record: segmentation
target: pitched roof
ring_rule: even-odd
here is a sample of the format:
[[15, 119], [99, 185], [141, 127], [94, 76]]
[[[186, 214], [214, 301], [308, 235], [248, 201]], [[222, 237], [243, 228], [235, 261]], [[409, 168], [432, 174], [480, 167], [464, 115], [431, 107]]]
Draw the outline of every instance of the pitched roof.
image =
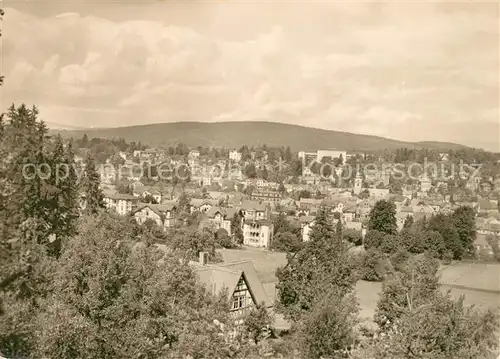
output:
[[254, 298], [258, 304], [265, 302], [267, 306], [271, 306], [274, 302], [267, 296], [262, 284], [257, 274], [254, 264], [252, 260], [241, 260], [243, 261], [238, 261], [219, 264], [219, 266], [235, 271], [241, 271], [245, 274], [245, 278]]
[[129, 201], [139, 200], [139, 198], [135, 196], [128, 194], [112, 193], [108, 193], [110, 194], [105, 194], [104, 197], [107, 198], [115, 200], [131, 200]]
[[152, 211], [160, 216], [162, 216], [165, 212], [174, 210], [175, 209], [175, 205], [171, 204], [141, 204], [131, 213], [134, 214], [140, 211], [145, 208], [148, 208], [152, 210]]
[[483, 199], [479, 201], [479, 209], [484, 210], [497, 210], [498, 208], [498, 206], [493, 202], [489, 200], [485, 200]]
[[300, 223], [310, 223], [314, 221], [315, 217], [316, 216], [300, 216], [299, 219]]
[[248, 210], [265, 211], [266, 205], [257, 201], [246, 200], [240, 205], [241, 209]]
[[242, 271], [235, 271], [225, 268], [217, 266], [209, 265], [202, 266], [194, 262], [190, 262], [199, 280], [211, 294], [217, 294], [224, 289], [228, 289], [228, 295], [232, 296], [233, 293], [243, 273]]
[[202, 265], [198, 262], [193, 261], [189, 263], [197, 275], [200, 281], [212, 294], [217, 294], [226, 287], [228, 291], [228, 295], [232, 295], [241, 277], [243, 276], [248, 286], [250, 293], [257, 304], [264, 302], [268, 307], [273, 304], [266, 294], [254, 266], [253, 261], [248, 260], [217, 264], [210, 264]]
[[218, 200], [210, 199], [203, 199], [193, 198], [192, 200], [191, 198], [190, 204], [195, 207], [200, 207], [203, 205], [207, 204], [212, 206], [216, 206], [220, 203], [219, 202]]

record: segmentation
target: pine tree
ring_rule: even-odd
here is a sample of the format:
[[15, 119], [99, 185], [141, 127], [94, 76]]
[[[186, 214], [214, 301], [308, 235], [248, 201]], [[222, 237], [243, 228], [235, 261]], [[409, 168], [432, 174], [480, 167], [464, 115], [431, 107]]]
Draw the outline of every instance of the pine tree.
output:
[[404, 223], [403, 228], [409, 228], [413, 226], [414, 221], [413, 216], [408, 215], [405, 219]]
[[334, 230], [331, 217], [329, 213], [329, 209], [325, 206], [321, 206], [318, 211], [314, 221], [314, 224], [311, 229], [310, 238], [312, 241], [317, 240], [329, 240], [335, 238], [335, 230]]
[[74, 165], [74, 156], [71, 143], [65, 150], [62, 137], [58, 135], [55, 140], [54, 149], [50, 158], [52, 174], [48, 182], [49, 187], [46, 204], [50, 212], [49, 222], [51, 227], [51, 234], [55, 235], [55, 240], [51, 247], [52, 247], [54, 255], [58, 256], [62, 239], [69, 237], [75, 234], [75, 222], [78, 216], [78, 197], [77, 178]]
[[104, 202], [104, 197], [102, 192], [100, 188], [100, 177], [98, 172], [97, 172], [94, 160], [91, 154], [89, 153], [85, 161], [85, 171], [86, 175], [84, 185], [84, 193], [86, 202], [86, 206], [85, 211], [89, 214], [93, 214], [97, 213], [100, 209], [105, 207]]
[[242, 243], [243, 245], [243, 232], [241, 226], [241, 217], [239, 213], [240, 212], [235, 212], [231, 220], [231, 231], [236, 242], [237, 243], [241, 245]]
[[343, 229], [342, 220], [343, 219], [339, 218], [336, 224], [336, 226], [335, 230], [336, 234], [339, 238], [343, 238]]

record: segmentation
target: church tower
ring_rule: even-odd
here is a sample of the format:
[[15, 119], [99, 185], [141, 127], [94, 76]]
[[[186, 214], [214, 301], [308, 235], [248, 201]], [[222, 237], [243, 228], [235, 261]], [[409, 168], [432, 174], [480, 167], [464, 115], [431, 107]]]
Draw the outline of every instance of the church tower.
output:
[[355, 178], [354, 181], [354, 193], [355, 195], [359, 195], [361, 193], [363, 185], [363, 180], [358, 170]]

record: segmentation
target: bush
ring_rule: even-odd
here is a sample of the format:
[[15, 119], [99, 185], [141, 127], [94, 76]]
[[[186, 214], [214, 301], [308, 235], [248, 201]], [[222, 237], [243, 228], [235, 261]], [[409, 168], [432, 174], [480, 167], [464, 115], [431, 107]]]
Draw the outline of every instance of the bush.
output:
[[364, 280], [369, 281], [378, 282], [383, 280], [387, 271], [387, 266], [386, 259], [383, 253], [377, 250], [373, 249], [369, 249], [366, 253], [361, 254], [360, 263], [360, 278]]
[[357, 230], [348, 228], [343, 230], [343, 238], [356, 246], [358, 246], [362, 245], [363, 240], [361, 232]]

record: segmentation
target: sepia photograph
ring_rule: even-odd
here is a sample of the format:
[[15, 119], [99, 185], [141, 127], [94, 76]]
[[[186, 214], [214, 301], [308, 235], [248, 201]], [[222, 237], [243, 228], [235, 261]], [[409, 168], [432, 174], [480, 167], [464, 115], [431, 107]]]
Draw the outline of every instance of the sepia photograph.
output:
[[500, 359], [500, 5], [499, 1], [321, 0], [0, 0], [0, 359]]

